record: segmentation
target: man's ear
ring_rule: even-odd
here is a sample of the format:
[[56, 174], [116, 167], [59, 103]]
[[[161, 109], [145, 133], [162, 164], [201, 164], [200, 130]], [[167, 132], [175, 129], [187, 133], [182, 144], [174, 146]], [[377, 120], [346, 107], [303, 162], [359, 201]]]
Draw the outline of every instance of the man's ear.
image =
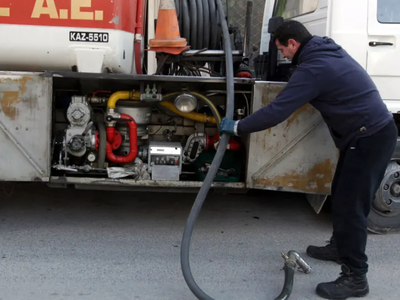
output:
[[295, 40], [293, 39], [289, 39], [288, 42], [288, 46], [292, 46], [293, 48], [298, 47], [299, 43]]

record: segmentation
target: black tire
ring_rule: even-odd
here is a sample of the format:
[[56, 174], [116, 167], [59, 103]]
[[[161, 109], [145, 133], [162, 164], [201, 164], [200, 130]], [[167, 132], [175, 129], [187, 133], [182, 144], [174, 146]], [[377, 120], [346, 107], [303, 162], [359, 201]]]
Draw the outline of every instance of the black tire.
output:
[[400, 232], [400, 165], [395, 161], [391, 161], [388, 165], [385, 175], [377, 191], [368, 219], [368, 230], [373, 233], [380, 234], [386, 234], [390, 232]]

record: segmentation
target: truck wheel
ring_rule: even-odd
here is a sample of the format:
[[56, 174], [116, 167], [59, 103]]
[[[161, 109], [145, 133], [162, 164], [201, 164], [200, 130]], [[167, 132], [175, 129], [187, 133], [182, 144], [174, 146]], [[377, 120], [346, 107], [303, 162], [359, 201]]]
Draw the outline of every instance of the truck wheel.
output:
[[384, 234], [395, 231], [400, 231], [400, 165], [395, 161], [391, 161], [388, 165], [383, 179], [378, 189], [372, 204], [371, 212], [368, 218], [368, 230], [374, 233], [380, 234]]

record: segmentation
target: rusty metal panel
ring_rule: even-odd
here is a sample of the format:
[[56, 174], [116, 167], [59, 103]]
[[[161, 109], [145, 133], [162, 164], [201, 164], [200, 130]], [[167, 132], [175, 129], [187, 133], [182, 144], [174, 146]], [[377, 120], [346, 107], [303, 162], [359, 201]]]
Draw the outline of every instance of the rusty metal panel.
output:
[[[338, 152], [331, 137], [328, 129], [319, 112], [308, 104], [295, 111], [287, 120], [280, 124], [267, 130], [250, 135], [247, 175], [247, 183], [248, 188], [279, 190], [325, 195], [330, 194], [331, 183], [338, 158]], [[269, 104], [279, 93], [284, 87], [286, 83], [258, 82], [254, 85], [253, 104], [253, 112]]]
[[40, 73], [0, 72], [0, 180], [7, 181], [33, 181], [39, 178], [43, 181], [47, 181], [50, 175], [51, 120], [52, 98], [52, 79], [44, 76]]

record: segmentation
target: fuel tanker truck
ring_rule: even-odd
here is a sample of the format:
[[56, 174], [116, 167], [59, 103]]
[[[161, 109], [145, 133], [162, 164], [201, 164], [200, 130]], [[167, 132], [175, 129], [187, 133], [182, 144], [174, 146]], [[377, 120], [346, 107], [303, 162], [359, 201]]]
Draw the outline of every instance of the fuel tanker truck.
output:
[[[270, 37], [277, 20], [293, 19], [302, 22], [312, 34], [329, 36], [342, 46], [369, 72], [397, 123], [399, 119], [400, 99], [400, 49], [400, 2], [391, 0], [267, 0], [263, 7], [255, 7], [252, 1], [243, 1], [246, 5], [244, 31], [229, 25], [232, 49], [225, 48], [216, 0], [0, 0], [0, 181], [5, 182], [38, 182], [57, 188], [97, 189], [160, 192], [197, 192], [203, 183], [220, 143], [219, 125], [227, 110], [227, 91], [226, 84], [227, 54], [231, 55], [234, 75], [234, 119], [238, 120], [269, 104], [285, 86], [291, 71], [291, 62], [282, 59]], [[233, 137], [229, 140], [223, 159], [211, 187], [216, 192], [243, 192], [256, 189], [303, 193], [318, 214], [329, 195], [338, 155], [326, 125], [317, 111], [308, 104], [295, 111], [289, 118], [273, 128], [247, 136]], [[369, 222], [369, 230], [380, 233], [400, 229], [400, 147], [395, 152], [374, 200]], [[249, 40], [252, 21], [252, 11], [264, 8], [259, 54], [253, 54]]]

